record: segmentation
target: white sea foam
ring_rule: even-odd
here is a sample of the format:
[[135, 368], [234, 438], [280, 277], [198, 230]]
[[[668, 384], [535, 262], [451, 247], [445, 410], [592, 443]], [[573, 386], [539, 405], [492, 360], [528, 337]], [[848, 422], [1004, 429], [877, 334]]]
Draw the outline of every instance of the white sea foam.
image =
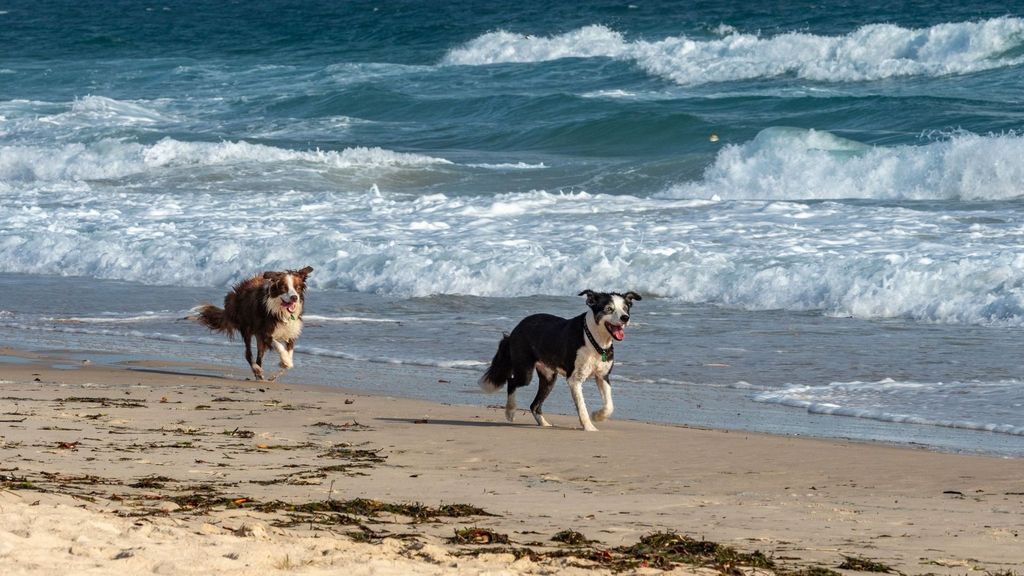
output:
[[418, 154], [396, 152], [379, 148], [357, 147], [337, 151], [315, 150], [291, 150], [241, 141], [231, 142], [185, 142], [165, 137], [153, 145], [143, 145], [135, 142], [107, 139], [89, 144], [76, 143], [62, 145], [57, 148], [11, 145], [0, 147], [0, 181], [84, 181], [122, 178], [151, 171], [155, 169], [180, 167], [282, 164], [339, 169], [364, 168], [410, 168], [451, 163], [446, 160]]
[[300, 349], [296, 348], [296, 352], [307, 355], [342, 359], [379, 364], [387, 364], [470, 370], [476, 370], [490, 363], [477, 360], [439, 360], [407, 359], [385, 356], [371, 356], [354, 354], [337, 350], [318, 347], [305, 346]]
[[635, 99], [639, 97], [637, 93], [620, 89], [611, 89], [607, 90], [602, 90], [581, 94], [581, 97], [588, 98], [622, 99]]
[[328, 316], [309, 314], [305, 314], [304, 319], [308, 321], [323, 322], [352, 323], [400, 323], [400, 321], [391, 319], [381, 318], [373, 318], [353, 316]]
[[966, 74], [989, 69], [1019, 65], [1024, 59], [1020, 55], [1008, 56], [1024, 42], [1024, 18], [1002, 17], [982, 21], [939, 24], [928, 28], [910, 29], [888, 24], [869, 24], [842, 36], [825, 36], [793, 32], [769, 37], [740, 33], [728, 27], [719, 27], [714, 38], [669, 37], [659, 41], [627, 40], [619, 33], [604, 26], [594, 25], [550, 37], [538, 37], [499, 31], [484, 34], [449, 52], [442, 63], [452, 65], [475, 65], [540, 62], [564, 58], [605, 57], [632, 61], [649, 73], [683, 85], [690, 85], [791, 75], [810, 80], [832, 82], [857, 82], [897, 77]]
[[[227, 286], [255, 270], [314, 265], [313, 285], [393, 295], [467, 294], [485, 296], [576, 293], [580, 286], [627, 286], [647, 294], [746, 309], [820, 310], [830, 315], [1024, 326], [1024, 213], [1013, 204], [971, 205], [944, 202], [941, 210], [870, 202], [803, 202], [831, 198], [954, 200], [1001, 200], [1021, 194], [1023, 138], [1011, 134], [992, 136], [957, 134], [919, 146], [871, 147], [821, 131], [769, 129], [747, 144], [725, 147], [701, 181], [680, 184], [656, 198], [539, 191], [482, 196], [390, 192], [368, 184], [366, 193], [343, 192], [308, 177], [345, 166], [375, 174], [399, 171], [405, 178], [422, 177], [446, 160], [379, 149], [350, 149], [339, 152], [294, 151], [242, 142], [188, 143], [166, 139], [149, 146], [110, 140], [88, 145], [69, 144], [53, 149], [9, 146], [0, 153], [0, 271], [119, 279], [166, 285]], [[161, 179], [174, 175], [189, 184], [165, 190]], [[263, 185], [283, 173], [286, 185]], [[103, 182], [131, 176], [129, 182]]]
[[45, 118], [44, 121], [52, 123], [60, 123], [64, 121], [72, 121], [76, 123], [103, 121], [115, 121], [120, 124], [145, 124], [170, 123], [179, 120], [176, 116], [159, 109], [166, 107], [168, 101], [150, 101], [143, 103], [137, 102], [123, 101], [96, 95], [90, 95], [75, 100], [68, 112]]
[[466, 164], [467, 167], [488, 169], [495, 170], [537, 170], [549, 168], [546, 164], [542, 163], [531, 164], [523, 162], [519, 162], [515, 163], [496, 163], [498, 164], [484, 163]]
[[564, 34], [548, 37], [539, 37], [500, 31], [490, 32], [474, 39], [461, 47], [451, 50], [442, 61], [446, 64], [457, 65], [482, 65], [500, 63], [522, 63], [546, 61], [565, 58], [613, 57], [624, 56], [629, 50], [629, 45], [621, 34], [601, 25], [591, 25]]
[[127, 131], [140, 132], [149, 132], [175, 126], [180, 127], [188, 124], [188, 119], [174, 111], [174, 101], [170, 99], [132, 100], [120, 100], [98, 95], [89, 95], [67, 102], [55, 102], [16, 100], [0, 102], [0, 111], [7, 117], [0, 135], [12, 137], [12, 141], [35, 143], [42, 136], [60, 141], [70, 141], [97, 140], [103, 137], [117, 136]]
[[485, 197], [431, 195], [413, 198], [377, 191], [361, 195], [268, 190], [229, 195], [180, 191], [170, 195], [118, 193], [116, 198], [87, 189], [72, 188], [6, 197], [6, 209], [0, 212], [0, 270], [11, 272], [72, 275], [129, 280], [166, 285], [227, 286], [255, 270], [314, 265], [313, 285], [392, 295], [468, 294], [486, 296], [576, 293], [580, 286], [622, 286], [687, 302], [709, 302], [745, 309], [822, 310], [829, 314], [873, 318], [901, 317], [952, 323], [1024, 325], [1024, 216], [1019, 211], [925, 210], [867, 204], [762, 201], [724, 202], [536, 192]]
[[133, 324], [153, 322], [164, 322], [178, 320], [184, 317], [188, 313], [184, 312], [177, 313], [151, 313], [140, 315], [135, 315], [127, 316], [123, 315], [89, 316], [49, 317], [41, 320], [62, 324]]
[[61, 325], [48, 325], [35, 323], [31, 324], [13, 322], [5, 324], [7, 328], [19, 331], [44, 332], [112, 337], [122, 340], [126, 339], [130, 340], [137, 339], [166, 342], [185, 343], [196, 343], [208, 345], [223, 346], [233, 345], [228, 340], [222, 337], [197, 336], [163, 332], [149, 332], [138, 330], [118, 330], [98, 328], [72, 327]]
[[[903, 382], [887, 379], [876, 382], [855, 382], [835, 383], [825, 386], [790, 386], [781, 390], [766, 391], [754, 395], [754, 401], [778, 404], [804, 409], [810, 413], [845, 416], [888, 422], [935, 426], [992, 432], [1024, 436], [1024, 420], [1021, 415], [1020, 406], [1024, 405], [1024, 382], [1014, 380], [991, 382], [964, 382], [942, 383]], [[989, 420], [973, 420], [969, 418], [975, 405], [978, 413]], [[995, 418], [1006, 418], [1000, 422], [991, 422]]]
[[984, 136], [961, 132], [918, 146], [872, 147], [822, 131], [776, 127], [763, 130], [749, 143], [724, 146], [713, 164], [707, 168], [701, 181], [679, 184], [667, 192], [668, 197], [735, 199], [836, 199], [840, 198], [897, 199], [993, 200], [1016, 198], [1024, 195], [1024, 164], [1017, 159], [1024, 157], [1024, 137], [1014, 134]]
[[326, 151], [317, 149], [310, 151], [295, 151], [241, 141], [235, 142], [206, 143], [184, 142], [166, 138], [143, 150], [143, 159], [147, 166], [209, 165], [243, 163], [279, 163], [298, 162], [335, 168], [348, 168], [362, 166], [385, 167], [417, 167], [438, 164], [450, 164], [448, 160], [417, 154], [395, 152], [375, 147], [361, 147], [347, 148], [341, 151]]

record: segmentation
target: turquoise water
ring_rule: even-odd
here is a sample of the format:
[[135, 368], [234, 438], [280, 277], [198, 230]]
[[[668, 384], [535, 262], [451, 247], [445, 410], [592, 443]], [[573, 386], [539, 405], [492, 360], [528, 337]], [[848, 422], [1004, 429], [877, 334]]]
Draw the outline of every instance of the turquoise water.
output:
[[[635, 329], [646, 360], [616, 370], [638, 390], [633, 418], [705, 423], [698, 412], [663, 412], [665, 387], [684, 396], [703, 386], [724, 386], [755, 408], [815, 414], [816, 434], [833, 435], [854, 419], [882, 423], [875, 437], [897, 438], [909, 428], [991, 430], [998, 437], [1024, 434], [1022, 372], [1013, 357], [1024, 316], [1024, 132], [1024, 8], [1015, 4], [836, 2], [741, 3], [682, 2], [498, 3], [489, 2], [31, 3], [14, 0], [0, 5], [0, 275], [63, 289], [62, 277], [136, 287], [131, 296], [85, 300], [55, 316], [40, 301], [0, 295], [0, 327], [11, 339], [27, 325], [69, 333], [66, 318], [93, 318], [106, 338], [185, 342], [208, 336], [185, 324], [152, 326], [188, 309], [147, 299], [147, 287], [182, 286], [216, 300], [228, 285], [257, 270], [315, 266], [312, 285], [339, 314], [353, 306], [426, 335], [363, 351], [335, 321], [326, 320], [310, 351], [322, 358], [356, 362], [382, 357], [414, 366], [453, 362], [470, 377], [490, 355], [491, 337], [514, 324], [514, 312], [574, 313], [569, 296], [584, 288], [639, 290], [659, 315]], [[733, 371], [708, 370], [689, 350], [658, 350], [658, 342], [688, 340], [695, 324], [676, 321], [673, 310], [727, 324]], [[772, 339], [771, 349], [801, 349], [801, 371], [762, 355], [762, 322], [802, 325], [810, 317], [830, 346], [805, 348]], [[480, 332], [454, 330], [438, 344], [436, 325], [395, 317], [426, 302], [457, 312], [467, 305]], [[390, 341], [385, 321], [363, 334]], [[899, 333], [899, 354], [876, 344]], [[758, 426], [722, 417], [714, 426]]]

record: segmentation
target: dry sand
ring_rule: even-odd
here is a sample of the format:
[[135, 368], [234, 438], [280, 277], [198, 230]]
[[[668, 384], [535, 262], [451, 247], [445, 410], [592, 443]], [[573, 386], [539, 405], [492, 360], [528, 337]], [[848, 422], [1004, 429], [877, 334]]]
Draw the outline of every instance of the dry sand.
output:
[[[59, 355], [0, 350], [0, 355], [26, 361], [0, 363], [0, 574], [530, 574], [592, 574], [641, 563], [624, 550], [646, 535], [671, 532], [770, 557], [776, 569], [741, 569], [761, 573], [821, 567], [837, 570], [846, 557], [873, 559], [905, 574], [1019, 571], [1024, 564], [1024, 461], [878, 445], [782, 437], [611, 420], [596, 433], [583, 433], [572, 416], [549, 416], [556, 429], [537, 428], [526, 413], [510, 426], [493, 398], [481, 397], [480, 407], [454, 406], [306, 386], [245, 382], [239, 369], [151, 362], [104, 366], [74, 364]], [[551, 537], [569, 528], [597, 542], [571, 553]], [[677, 573], [712, 573], [732, 566], [705, 559], [706, 568], [675, 564]], [[468, 529], [472, 543], [451, 543], [456, 530]], [[423, 368], [424, 385], [444, 385]], [[487, 541], [507, 534], [510, 544]], [[662, 574], [653, 567], [630, 570]]]

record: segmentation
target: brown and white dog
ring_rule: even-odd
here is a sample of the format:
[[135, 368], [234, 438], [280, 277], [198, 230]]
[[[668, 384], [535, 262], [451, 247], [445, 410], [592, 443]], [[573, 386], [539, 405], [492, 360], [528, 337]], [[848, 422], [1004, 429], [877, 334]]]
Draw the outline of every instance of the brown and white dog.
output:
[[[273, 346], [279, 354], [281, 371], [270, 379], [274, 380], [286, 370], [293, 367], [293, 354], [295, 342], [303, 327], [302, 317], [305, 301], [306, 278], [314, 269], [308, 266], [298, 270], [289, 270], [282, 272], [267, 271], [240, 282], [225, 296], [223, 309], [209, 304], [199, 306], [189, 318], [197, 321], [212, 330], [224, 333], [232, 338], [236, 331], [241, 334], [245, 344], [245, 357], [257, 380], [264, 380], [262, 362], [265, 351]], [[251, 341], [255, 337], [257, 352], [255, 362], [252, 356]]]

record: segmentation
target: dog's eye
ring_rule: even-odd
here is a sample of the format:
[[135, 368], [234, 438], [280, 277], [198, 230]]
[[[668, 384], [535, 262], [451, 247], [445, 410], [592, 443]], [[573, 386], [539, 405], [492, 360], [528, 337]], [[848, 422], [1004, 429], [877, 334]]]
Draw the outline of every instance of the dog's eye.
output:
[[604, 308], [604, 313], [609, 314], [613, 312], [613, 307], [609, 306], [608, 306]]

